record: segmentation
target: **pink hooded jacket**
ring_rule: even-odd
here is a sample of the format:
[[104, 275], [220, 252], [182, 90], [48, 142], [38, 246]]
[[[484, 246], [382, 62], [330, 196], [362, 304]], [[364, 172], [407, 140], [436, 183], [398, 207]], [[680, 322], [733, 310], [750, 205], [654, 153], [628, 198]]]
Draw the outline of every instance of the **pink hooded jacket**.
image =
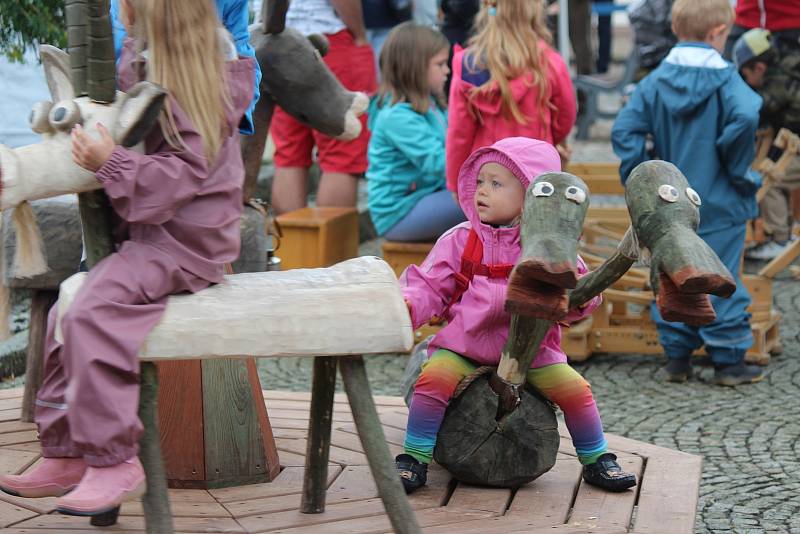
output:
[[505, 117], [502, 111], [502, 100], [496, 84], [488, 93], [482, 93], [473, 99], [472, 105], [476, 107], [479, 117], [470, 108], [470, 91], [488, 80], [488, 71], [471, 72], [464, 68], [465, 61], [469, 61], [468, 50], [456, 48], [452, 63], [452, 78], [448, 107], [448, 128], [446, 140], [446, 177], [448, 190], [456, 192], [459, 169], [470, 154], [480, 147], [488, 146], [497, 141], [508, 137], [521, 136], [544, 140], [555, 145], [566, 139], [576, 120], [576, 104], [574, 90], [568, 68], [559, 54], [543, 41], [540, 42], [548, 86], [548, 91], [544, 99], [553, 106], [541, 110], [539, 102], [539, 91], [532, 81], [532, 75], [528, 73], [509, 81], [512, 95], [520, 110], [531, 121], [522, 125], [514, 119]]
[[[226, 134], [214, 161], [206, 161], [201, 137], [175, 99], [170, 102], [179, 134], [185, 147], [175, 148], [168, 144], [161, 129], [156, 125], [145, 138], [145, 155], [118, 145], [96, 175], [103, 186], [117, 215], [127, 224], [128, 239], [144, 242], [170, 254], [184, 270], [212, 282], [221, 282], [224, 264], [233, 261], [240, 255], [240, 219], [243, 208], [242, 197], [244, 169], [240, 151], [238, 125], [252, 98], [254, 85], [254, 70], [251, 58], [243, 58], [226, 62], [228, 89], [232, 105], [226, 112]], [[124, 91], [140, 80], [139, 73], [145, 65], [136, 56], [133, 38], [124, 42], [118, 68], [118, 87]]]
[[[411, 305], [412, 322], [415, 329], [424, 324], [433, 316], [444, 312], [456, 288], [455, 274], [460, 271], [461, 259], [471, 227], [475, 229], [483, 244], [483, 263], [487, 265], [504, 263], [517, 264], [521, 251], [519, 226], [494, 228], [481, 222], [474, 205], [477, 175], [483, 164], [492, 161], [505, 166], [517, 177], [526, 189], [531, 181], [541, 173], [560, 170], [560, 158], [554, 147], [546, 142], [525, 138], [517, 137], [504, 139], [491, 146], [478, 149], [466, 161], [459, 175], [459, 201], [468, 221], [453, 228], [441, 236], [421, 266], [410, 265], [401, 276], [400, 281], [404, 297]], [[440, 348], [446, 348], [482, 365], [497, 365], [508, 334], [510, 315], [503, 310], [508, 279], [475, 275], [459, 303], [453, 304], [446, 318], [449, 323], [437, 333], [429, 346], [429, 354]], [[540, 367], [568, 361], [560, 347], [561, 327], [555, 323], [545, 337], [531, 367]], [[571, 310], [564, 322], [573, 322], [588, 316], [602, 302], [600, 295], [578, 310]], [[583, 274], [589, 271], [582, 259], [578, 258], [578, 273]]]

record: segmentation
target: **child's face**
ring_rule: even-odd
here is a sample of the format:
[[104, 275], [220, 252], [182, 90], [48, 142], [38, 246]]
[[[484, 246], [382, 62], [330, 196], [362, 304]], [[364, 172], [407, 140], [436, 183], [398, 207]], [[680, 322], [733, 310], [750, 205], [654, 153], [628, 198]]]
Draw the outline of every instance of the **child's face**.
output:
[[445, 83], [450, 70], [448, 64], [449, 50], [443, 49], [433, 56], [429, 62], [427, 74], [429, 88], [432, 94], [443, 95]]
[[475, 207], [482, 222], [495, 225], [509, 225], [521, 214], [523, 205], [525, 192], [522, 183], [505, 167], [497, 163], [490, 162], [483, 165], [478, 174], [476, 192], [474, 198]]
[[764, 80], [767, 69], [767, 65], [762, 62], [757, 62], [744, 66], [739, 70], [742, 77], [751, 88], [758, 89], [764, 85]]

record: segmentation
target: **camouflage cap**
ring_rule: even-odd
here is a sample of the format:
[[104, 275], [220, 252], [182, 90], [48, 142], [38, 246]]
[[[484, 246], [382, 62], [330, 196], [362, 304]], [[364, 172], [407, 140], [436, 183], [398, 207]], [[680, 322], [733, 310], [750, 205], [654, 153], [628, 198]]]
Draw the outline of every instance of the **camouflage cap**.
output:
[[735, 43], [733, 51], [733, 57], [737, 69], [741, 69], [747, 62], [764, 54], [771, 49], [771, 35], [768, 30], [761, 28], [754, 28], [744, 33]]

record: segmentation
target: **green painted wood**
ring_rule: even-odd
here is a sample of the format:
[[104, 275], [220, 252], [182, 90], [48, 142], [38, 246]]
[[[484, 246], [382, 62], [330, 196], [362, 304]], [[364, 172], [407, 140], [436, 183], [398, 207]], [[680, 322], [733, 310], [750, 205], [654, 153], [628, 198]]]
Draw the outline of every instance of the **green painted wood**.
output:
[[394, 531], [400, 534], [420, 534], [421, 529], [412, 510], [394, 466], [372, 396], [362, 356], [341, 357], [339, 364], [345, 389], [353, 414], [354, 419], [368, 462], [380, 496]]
[[105, 103], [110, 103], [115, 100], [116, 92], [116, 64], [115, 51], [111, 25], [109, 0], [91, 0], [88, 5], [88, 26], [87, 89], [89, 98], [96, 102]]
[[337, 357], [315, 357], [314, 362], [311, 405], [310, 409], [306, 457], [306, 465], [300, 511], [304, 513], [321, 513], [325, 511], [325, 504], [333, 411], [333, 404], [336, 381]]
[[88, 9], [87, 0], [65, 0], [65, 16], [67, 28], [68, 46], [68, 52], [70, 60], [72, 84], [76, 96], [84, 96], [87, 91], [87, 39]]
[[253, 407], [255, 402], [263, 402], [262, 398], [254, 400], [249, 380], [246, 360], [225, 359], [221, 360], [203, 360], [202, 366], [203, 401], [206, 480], [210, 487], [223, 487], [248, 482], [268, 482], [266, 457], [257, 415]]

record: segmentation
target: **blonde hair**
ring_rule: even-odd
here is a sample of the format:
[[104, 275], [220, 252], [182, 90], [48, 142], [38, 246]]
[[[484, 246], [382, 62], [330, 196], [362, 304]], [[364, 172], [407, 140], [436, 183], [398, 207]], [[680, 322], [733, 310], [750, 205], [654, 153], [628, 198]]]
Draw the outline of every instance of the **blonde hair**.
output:
[[442, 51], [447, 51], [450, 45], [447, 39], [438, 31], [429, 27], [407, 22], [399, 25], [390, 32], [381, 50], [380, 56], [381, 82], [378, 92], [378, 102], [382, 105], [387, 98], [391, 98], [391, 104], [407, 101], [417, 113], [427, 113], [432, 96], [440, 108], [445, 106], [444, 95], [431, 93], [428, 81], [428, 70], [431, 59]]
[[[210, 0], [129, 0], [135, 13], [134, 30], [139, 48], [147, 48], [148, 59], [146, 79], [163, 87], [175, 100], [186, 114], [202, 138], [205, 158], [212, 162], [221, 146], [227, 123], [225, 110], [232, 105], [225, 81], [225, 67], [217, 30], [220, 24], [216, 9]], [[178, 131], [170, 100], [166, 99], [159, 121], [166, 139], [172, 146], [186, 148]]]
[[502, 108], [507, 118], [512, 118], [522, 125], [530, 120], [522, 113], [513, 97], [509, 81], [527, 73], [531, 74], [533, 86], [538, 88], [539, 95], [540, 111], [552, 106], [548, 100], [549, 87], [547, 75], [547, 67], [542, 49], [539, 45], [540, 39], [551, 44], [552, 38], [546, 24], [542, 0], [485, 0], [475, 20], [475, 34], [469, 42], [468, 52], [472, 61], [471, 68], [486, 68], [489, 72], [490, 78], [487, 82], [473, 90], [470, 96], [474, 97], [481, 92], [489, 92], [492, 88], [492, 82], [496, 82], [502, 99]]
[[676, 0], [672, 8], [672, 23], [676, 36], [681, 40], [704, 41], [711, 30], [722, 25], [732, 25], [735, 16], [734, 11], [730, 4], [729, 0]]

